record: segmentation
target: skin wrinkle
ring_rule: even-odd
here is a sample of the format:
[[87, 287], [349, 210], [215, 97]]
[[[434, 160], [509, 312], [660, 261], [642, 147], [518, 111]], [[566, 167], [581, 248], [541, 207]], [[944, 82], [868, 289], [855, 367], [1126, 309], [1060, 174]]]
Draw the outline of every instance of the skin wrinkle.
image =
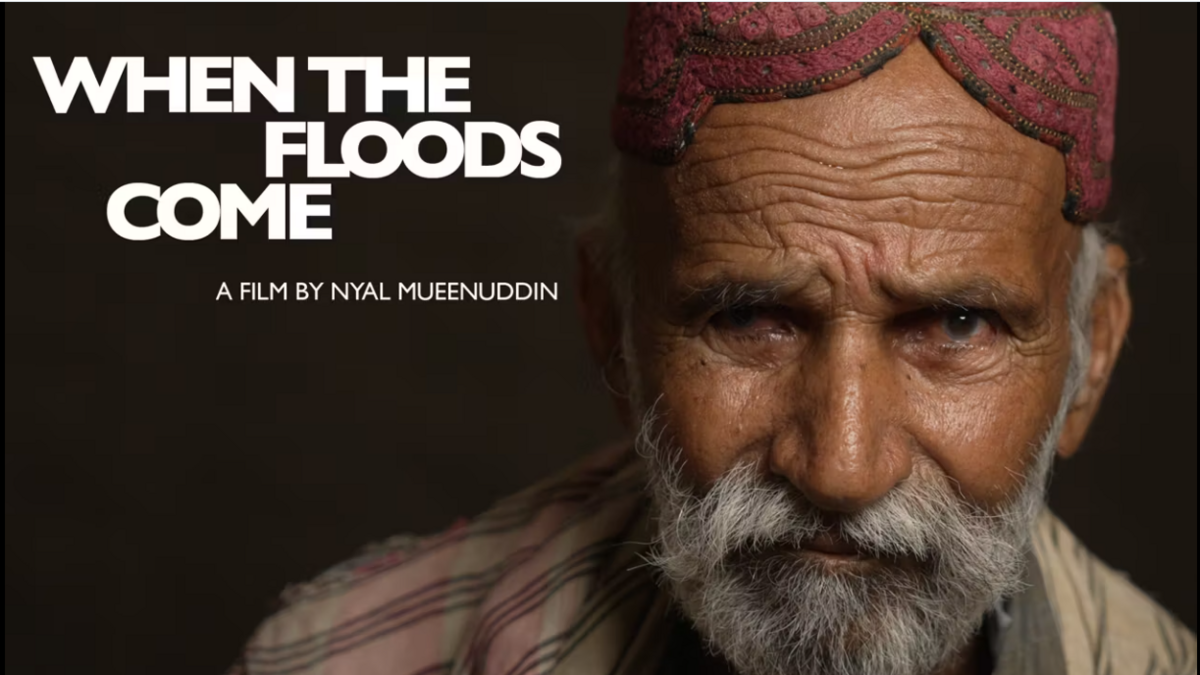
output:
[[[887, 167], [892, 164], [908, 162], [918, 167], [932, 160], [939, 162], [949, 161], [958, 166], [984, 165], [1006, 155], [1007, 150], [973, 146], [958, 140], [945, 142], [927, 141], [922, 142], [894, 139], [878, 145], [879, 150], [872, 152], [849, 152], [840, 148], [822, 156], [818, 148], [811, 147], [808, 141], [800, 141], [803, 136], [789, 138], [786, 143], [782, 138], [757, 139], [750, 129], [740, 131], [741, 135], [748, 138], [737, 151], [742, 157], [772, 156], [775, 161], [782, 159], [813, 165], [827, 175], [839, 175], [848, 172], [867, 172]], [[711, 157], [703, 157], [679, 165], [690, 171], [710, 169], [728, 159], [729, 155], [715, 155]], [[1038, 191], [1045, 191], [1045, 186], [1016, 173], [1013, 178]], [[969, 170], [965, 168], [955, 175], [970, 176]], [[727, 133], [738, 133], [737, 127], [729, 127]], [[938, 171], [946, 171], [946, 167], [938, 167]]]
[[[734, 128], [741, 130], [764, 130], [768, 132], [778, 132], [780, 138], [787, 142], [793, 139], [801, 139], [813, 150], [825, 148], [850, 152], [865, 152], [878, 148], [892, 147], [898, 142], [907, 140], [910, 135], [916, 137], [911, 142], [918, 146], [941, 149], [946, 146], [957, 147], [966, 147], [969, 140], [978, 138], [979, 126], [944, 120], [932, 123], [899, 124], [891, 129], [887, 140], [877, 141], [861, 140], [852, 144], [836, 143], [836, 138], [828, 139], [783, 125], [777, 125], [762, 121], [739, 121], [723, 123], [719, 120], [705, 120], [704, 128], [716, 131]], [[972, 151], [1001, 156], [1004, 152], [977, 143]], [[703, 153], [688, 154], [684, 161], [691, 163], [700, 163], [708, 161]], [[766, 149], [776, 149], [775, 145], [768, 145]], [[920, 132], [918, 136], [909, 132]]]
[[[862, 181], [854, 180], [836, 186], [826, 181], [811, 182], [810, 176], [780, 173], [775, 166], [758, 173], [748, 173], [750, 178], [729, 179], [716, 187], [695, 188], [685, 183], [676, 193], [675, 202], [680, 216], [687, 217], [702, 214], [712, 217], [735, 215], [751, 215], [766, 208], [789, 203], [802, 209], [802, 213], [851, 214], [857, 219], [866, 218], [880, 222], [895, 221], [897, 213], [912, 213], [927, 204], [986, 207], [990, 211], [1005, 211], [986, 214], [989, 219], [1014, 218], [1034, 200], [1050, 202], [1041, 191], [1023, 189], [1024, 183], [996, 186], [994, 177], [990, 177], [988, 198], [964, 193], [959, 187], [937, 183], [925, 186], [915, 193], [904, 185], [890, 187], [882, 181], [871, 181], [872, 185], [864, 186]], [[965, 231], [994, 231], [988, 220], [958, 209], [956, 216], [980, 220], [960, 228]], [[910, 217], [902, 220], [908, 227], [928, 229], [939, 226], [938, 218], [915, 220]], [[870, 202], [885, 202], [890, 200], [915, 202], [909, 205], [879, 204], [871, 208]], [[962, 189], [971, 189], [976, 179], [964, 179]], [[755, 196], [770, 195], [774, 198], [764, 203]], [[914, 179], [928, 178], [931, 174], [910, 176]]]
[[[906, 149], [901, 145], [894, 141], [879, 146], [888, 151], [860, 160], [853, 160], [850, 156], [828, 157], [818, 158], [810, 147], [798, 147], [794, 149], [771, 144], [760, 146], [749, 146], [740, 150], [739, 154], [749, 157], [757, 155], [784, 155], [793, 160], [810, 163], [828, 175], [837, 175], [848, 172], [877, 170], [891, 164], [909, 161], [919, 165], [920, 160], [934, 159], [950, 153], [965, 152], [968, 148], [961, 146], [950, 149], [939, 143], [914, 143], [913, 149]], [[694, 170], [714, 165], [719, 165], [728, 156], [718, 156], [687, 163], [688, 168]], [[996, 157], [1003, 156], [1003, 151], [969, 148], [970, 152]]]
[[[889, 202], [910, 202], [922, 206], [945, 206], [969, 204], [997, 207], [1006, 207], [1016, 210], [1022, 207], [1017, 204], [1008, 204], [973, 199], [953, 193], [944, 193], [944, 198], [935, 198], [936, 194], [917, 196], [909, 194], [893, 194], [884, 196], [842, 197], [830, 195], [819, 195], [805, 187], [774, 184], [771, 188], [784, 189], [794, 189], [796, 194], [787, 199], [780, 199], [778, 205], [783, 205], [802, 208], [807, 207], [819, 212], [823, 211], [828, 214], [851, 211], [848, 209], [822, 209], [820, 202], [843, 202], [880, 203], [894, 209], [895, 205]], [[777, 204], [770, 204], [755, 208], [707, 208], [704, 213], [709, 216], [749, 216]], [[863, 213], [854, 218], [857, 223], [893, 223], [896, 219], [871, 219]], [[925, 217], [923, 226], [911, 225], [915, 229], [934, 229], [938, 224], [935, 219]], [[991, 229], [985, 225], [974, 228], [963, 227], [964, 232], [976, 231], [986, 232]], [[804, 222], [803, 218], [797, 218], [795, 222]]]
[[[621, 247], [612, 268], [629, 271], [609, 288], [628, 289], [615, 312], [595, 311], [594, 320], [616, 315], [616, 333], [606, 324], [592, 323], [593, 352], [606, 358], [619, 343], [630, 397], [617, 403], [628, 421], [653, 417], [654, 427], [641, 430], [679, 452], [678, 477], [701, 494], [743, 463], [827, 513], [849, 516], [870, 510], [906, 483], [919, 464], [985, 518], [997, 516], [1020, 493], [1058, 437], [1043, 439], [1052, 418], [1070, 437], [1060, 441], [1072, 451], [1100, 395], [1092, 391], [1064, 426], [1056, 411], [1063, 408], [1072, 342], [1067, 299], [1082, 234], [1060, 214], [1066, 167], [1058, 151], [1018, 133], [973, 100], [917, 43], [867, 80], [805, 99], [713, 107], [680, 163], [665, 168], [630, 161], [623, 166]], [[983, 311], [964, 345], [954, 345], [939, 310], [976, 307]], [[743, 307], [746, 323], [734, 324], [729, 310]], [[1107, 373], [1088, 374], [1101, 391]], [[743, 511], [724, 525], [758, 517]], [[776, 569], [779, 585], [795, 581]]]
[[[969, 175], [969, 169], [928, 169], [900, 168], [889, 173], [864, 171], [864, 175], [858, 175], [859, 170], [830, 171], [828, 180], [819, 176], [779, 171], [779, 163], [765, 162], [763, 158], [754, 158], [754, 164], [768, 164], [765, 169], [747, 169], [736, 177], [711, 176], [708, 183], [680, 191], [680, 197], [695, 199], [706, 205], [711, 200], [718, 203], [730, 199], [725, 193], [737, 194], [746, 190], [777, 188], [781, 189], [792, 188], [810, 193], [810, 198], [862, 202], [880, 201], [901, 198], [934, 204], [942, 204], [960, 201], [995, 207], [1027, 208], [1027, 203], [1020, 200], [1022, 189], [1044, 196], [1044, 192], [1035, 188], [1028, 180], [1017, 176], [988, 178], [994, 187], [987, 200], [970, 194], [971, 184], [978, 181], [979, 177]], [[885, 183], [889, 179], [900, 184], [891, 192], [887, 184], [863, 188], [866, 183]], [[995, 183], [1001, 180], [1010, 181], [1016, 189], [996, 188]], [[768, 182], [765, 186], [742, 187], [745, 182]], [[966, 188], [966, 192], [954, 191], [956, 178]], [[1016, 200], [1008, 201], [999, 198], [1009, 194], [1016, 195]], [[930, 177], [943, 178], [943, 182], [929, 183]], [[923, 188], [922, 194], [912, 194], [913, 187]], [[874, 191], [860, 194], [864, 189]]]

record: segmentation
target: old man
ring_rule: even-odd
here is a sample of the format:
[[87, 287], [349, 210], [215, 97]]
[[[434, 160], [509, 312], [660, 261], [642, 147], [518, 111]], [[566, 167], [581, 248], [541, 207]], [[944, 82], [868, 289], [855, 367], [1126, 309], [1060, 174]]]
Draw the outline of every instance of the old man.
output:
[[288, 673], [737, 673], [741, 675], [888, 675], [1170, 673], [1196, 672], [1195, 636], [1124, 578], [1093, 557], [1043, 505], [1049, 466], [1078, 449], [1105, 390], [1131, 316], [1123, 251], [1093, 221], [1106, 201], [1112, 155], [1116, 68], [1115, 30], [1103, 9], [1087, 5], [938, 5], [663, 4], [632, 9], [614, 120], [615, 142], [625, 154], [611, 213], [581, 239], [580, 297], [591, 349], [635, 442], [610, 448], [449, 532], [387, 542], [285, 595], [285, 608], [261, 625], [233, 672], [269, 675]]

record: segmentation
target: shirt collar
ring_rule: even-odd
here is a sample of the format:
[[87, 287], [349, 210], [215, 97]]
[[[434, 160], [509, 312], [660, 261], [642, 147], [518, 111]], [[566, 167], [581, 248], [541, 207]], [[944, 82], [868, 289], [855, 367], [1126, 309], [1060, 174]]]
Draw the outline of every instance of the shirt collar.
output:
[[995, 666], [992, 675], [1019, 675], [1030, 673], [1049, 675], [1066, 675], [1067, 671], [1058, 621], [1050, 601], [1039, 560], [1031, 550], [1027, 557], [1024, 591], [1004, 601], [989, 618], [989, 641]]

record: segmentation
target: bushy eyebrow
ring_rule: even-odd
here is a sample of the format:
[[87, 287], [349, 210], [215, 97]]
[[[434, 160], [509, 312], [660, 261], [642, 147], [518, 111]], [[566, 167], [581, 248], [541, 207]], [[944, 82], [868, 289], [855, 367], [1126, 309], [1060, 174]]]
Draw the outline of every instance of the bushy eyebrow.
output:
[[[917, 283], [880, 283], [880, 289], [901, 311], [938, 307], [953, 307], [986, 309], [996, 312], [1008, 322], [1017, 325], [1034, 325], [1045, 318], [1047, 309], [1039, 299], [1021, 287], [984, 275], [971, 275], [963, 278], [925, 281]], [[733, 307], [787, 305], [799, 288], [795, 280], [750, 281], [721, 278], [688, 288], [679, 303], [680, 309], [686, 317], [695, 317]]]
[[901, 284], [889, 283], [881, 284], [882, 291], [900, 305], [914, 307], [951, 307], [988, 309], [997, 312], [1008, 322], [1020, 325], [1032, 325], [1044, 319], [1047, 309], [1044, 302], [1022, 287], [984, 275], [972, 274], [965, 277], [942, 280], [932, 280], [918, 284]]
[[737, 281], [722, 279], [696, 286], [689, 287], [680, 304], [684, 315], [694, 316], [718, 310], [741, 306], [761, 306], [782, 304], [785, 300], [786, 290], [790, 284], [784, 281], [765, 282], [753, 281]]

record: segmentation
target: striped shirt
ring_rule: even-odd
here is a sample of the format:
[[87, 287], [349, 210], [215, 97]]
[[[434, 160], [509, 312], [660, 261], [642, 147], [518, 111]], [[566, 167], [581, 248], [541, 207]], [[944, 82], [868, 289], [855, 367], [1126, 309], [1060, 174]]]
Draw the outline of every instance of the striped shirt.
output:
[[[657, 674], [666, 661], [676, 620], [670, 598], [641, 558], [651, 538], [644, 463], [625, 445], [595, 453], [560, 475], [502, 501], [478, 517], [426, 538], [400, 536], [368, 548], [362, 555], [330, 569], [312, 581], [284, 590], [281, 610], [261, 624], [228, 675], [495, 675], [553, 674], [590, 675]], [[1036, 521], [1027, 590], [1006, 603], [991, 639], [996, 675], [1180, 674], [1197, 672], [1194, 634], [1124, 578], [1091, 555], [1048, 510]]]

